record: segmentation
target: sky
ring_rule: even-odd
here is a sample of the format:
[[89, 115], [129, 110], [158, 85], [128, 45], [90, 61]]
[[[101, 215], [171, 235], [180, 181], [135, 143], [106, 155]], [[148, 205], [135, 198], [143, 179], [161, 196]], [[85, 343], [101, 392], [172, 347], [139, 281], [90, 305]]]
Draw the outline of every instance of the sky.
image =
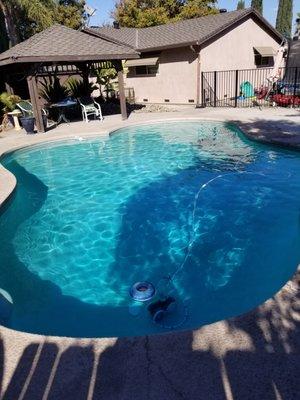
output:
[[[97, 9], [95, 16], [90, 20], [90, 25], [99, 25], [105, 22], [111, 22], [110, 14], [111, 10], [113, 10], [116, 0], [86, 0], [89, 5]], [[264, 0], [264, 15], [266, 19], [274, 25], [275, 25], [277, 10], [278, 0]], [[218, 8], [225, 8], [229, 11], [235, 10], [238, 0], [218, 0]], [[300, 0], [294, 0], [294, 23], [296, 16], [296, 12], [300, 12], [300, 4], [296, 11], [296, 4]], [[245, 2], [247, 7], [250, 6], [251, 0], [246, 0]]]

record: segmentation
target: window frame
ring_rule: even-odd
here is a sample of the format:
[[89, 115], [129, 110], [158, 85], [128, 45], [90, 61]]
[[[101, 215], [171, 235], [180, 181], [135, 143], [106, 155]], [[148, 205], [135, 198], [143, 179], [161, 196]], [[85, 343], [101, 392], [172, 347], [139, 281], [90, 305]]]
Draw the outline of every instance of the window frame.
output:
[[273, 67], [275, 62], [274, 58], [274, 54], [273, 56], [266, 56], [268, 57], [262, 56], [254, 47], [254, 62], [256, 67], [259, 68], [264, 68]]
[[[151, 76], [153, 77], [158, 75], [159, 71], [159, 63], [157, 63], [156, 66], [150, 66], [144, 65], [146, 66], [140, 66], [130, 67], [129, 66], [128, 77], [147, 77]], [[139, 73], [136, 71], [140, 68], [144, 68], [145, 70], [145, 72]], [[154, 72], [150, 70], [153, 69], [156, 68], [156, 71]]]

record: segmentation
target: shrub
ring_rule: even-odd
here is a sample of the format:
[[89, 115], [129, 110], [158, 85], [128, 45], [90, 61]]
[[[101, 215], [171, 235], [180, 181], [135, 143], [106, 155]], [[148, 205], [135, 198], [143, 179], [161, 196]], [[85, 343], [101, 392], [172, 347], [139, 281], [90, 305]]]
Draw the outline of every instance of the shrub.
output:
[[77, 79], [70, 77], [72, 78], [69, 78], [65, 85], [68, 89], [70, 93], [74, 98], [78, 98], [86, 96], [90, 96], [93, 91], [97, 89], [97, 85], [96, 87], [91, 81], [87, 84], [82, 80], [77, 80]]
[[49, 104], [56, 103], [65, 99], [70, 95], [70, 91], [69, 90], [66, 86], [61, 84], [60, 79], [56, 76], [51, 76], [49, 77], [44, 79], [41, 83], [42, 88], [43, 88], [40, 92], [40, 94]]
[[2, 92], [0, 96], [0, 100], [4, 107], [3, 106], [3, 110], [5, 113], [10, 112], [15, 110], [16, 106], [17, 103], [21, 101], [21, 99], [20, 97], [16, 95], [12, 95], [6, 92]]

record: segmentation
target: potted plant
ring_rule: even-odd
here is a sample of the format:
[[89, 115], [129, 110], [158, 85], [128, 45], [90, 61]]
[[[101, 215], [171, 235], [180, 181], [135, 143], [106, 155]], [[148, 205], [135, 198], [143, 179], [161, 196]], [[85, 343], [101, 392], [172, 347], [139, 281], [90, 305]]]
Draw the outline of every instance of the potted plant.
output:
[[22, 126], [25, 130], [27, 134], [33, 134], [35, 133], [34, 128], [35, 123], [35, 119], [33, 115], [33, 113], [27, 113], [27, 116], [24, 116], [20, 117], [20, 121]]
[[[2, 92], [0, 96], [0, 102], [4, 105], [3, 109], [4, 115], [3, 119], [9, 121], [14, 127], [14, 123], [13, 118], [10, 114], [9, 116], [8, 113], [14, 111], [16, 108], [17, 103], [21, 101], [20, 97], [16, 95], [12, 95], [6, 92]], [[5, 126], [5, 121], [4, 124]]]

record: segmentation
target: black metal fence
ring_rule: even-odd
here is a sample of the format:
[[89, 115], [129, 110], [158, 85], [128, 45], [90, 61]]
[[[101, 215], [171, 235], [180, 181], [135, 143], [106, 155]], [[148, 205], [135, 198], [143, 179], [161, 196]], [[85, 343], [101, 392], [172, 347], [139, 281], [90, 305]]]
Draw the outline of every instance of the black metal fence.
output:
[[300, 107], [300, 67], [293, 67], [289, 68], [280, 68], [275, 77], [273, 68], [265, 68], [206, 72], [202, 72], [201, 77], [201, 102], [203, 107], [207, 106], [212, 107], [246, 107], [257, 106], [261, 107], [268, 106]]

